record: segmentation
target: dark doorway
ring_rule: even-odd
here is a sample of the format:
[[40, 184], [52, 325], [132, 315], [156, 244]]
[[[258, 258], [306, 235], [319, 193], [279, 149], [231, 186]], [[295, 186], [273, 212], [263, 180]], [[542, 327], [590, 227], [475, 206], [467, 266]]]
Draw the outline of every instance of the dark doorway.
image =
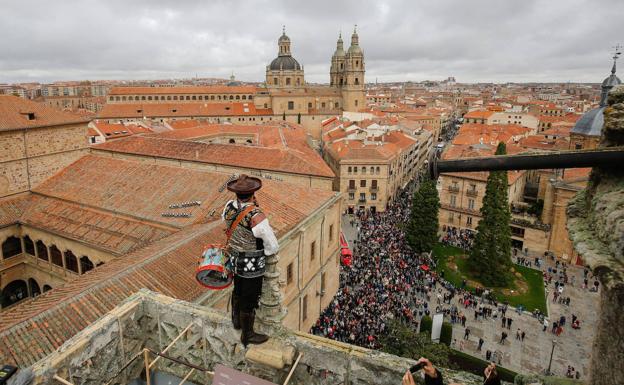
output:
[[34, 278], [30, 278], [28, 281], [28, 283], [30, 287], [31, 296], [34, 297], [35, 297], [41, 294], [41, 290], [39, 285], [35, 279]]
[[11, 236], [5, 240], [2, 244], [2, 254], [5, 259], [13, 257], [22, 253], [22, 249], [21, 242], [20, 238], [14, 237], [16, 236]]

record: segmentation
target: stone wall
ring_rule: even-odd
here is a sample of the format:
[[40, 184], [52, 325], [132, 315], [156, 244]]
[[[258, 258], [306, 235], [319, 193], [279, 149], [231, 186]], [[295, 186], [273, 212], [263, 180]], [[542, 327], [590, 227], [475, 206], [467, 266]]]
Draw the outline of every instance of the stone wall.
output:
[[[9, 381], [8, 385], [34, 385], [54, 383], [54, 374], [77, 385], [125, 384], [140, 376], [144, 366], [142, 349], [146, 348], [159, 352], [163, 350], [177, 337], [182, 335], [165, 354], [210, 371], [219, 363], [279, 384], [283, 383], [299, 353], [303, 354], [290, 381], [290, 385], [396, 385], [401, 383], [401, 376], [415, 361], [302, 333], [297, 333], [284, 329], [279, 330], [268, 343], [244, 349], [239, 342], [239, 333], [232, 328], [229, 319], [225, 314], [147, 291], [141, 290], [100, 319], [69, 340], [55, 352], [30, 368], [23, 368]], [[190, 371], [188, 367], [161, 357], [153, 368], [182, 378]], [[460, 382], [465, 385], [481, 384], [481, 379], [471, 375], [442, 369], [446, 380]], [[188, 379], [193, 383], [206, 384], [211, 382], [212, 373], [195, 370]], [[150, 363], [156, 356], [149, 355]]]
[[[577, 195], [568, 205], [568, 229], [576, 250], [581, 254], [601, 282], [600, 316], [596, 331], [591, 361], [590, 385], [624, 385], [624, 315], [622, 311], [624, 307], [624, 170], [619, 163], [611, 167], [593, 168], [588, 188]], [[624, 146], [624, 86], [618, 86], [611, 91], [605, 111], [601, 147]]]
[[86, 154], [88, 145], [87, 138], [87, 124], [48, 127], [23, 130], [8, 131], [0, 133], [0, 197], [11, 195], [30, 190], [43, 181]]

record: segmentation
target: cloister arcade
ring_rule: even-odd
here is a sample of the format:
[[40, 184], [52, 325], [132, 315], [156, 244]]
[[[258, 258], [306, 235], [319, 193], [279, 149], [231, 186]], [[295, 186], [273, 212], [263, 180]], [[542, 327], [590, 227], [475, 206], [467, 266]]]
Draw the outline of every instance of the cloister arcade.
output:
[[19, 263], [18, 259], [26, 257], [34, 260], [38, 266], [44, 268], [47, 263], [48, 270], [54, 270], [58, 273], [62, 273], [66, 279], [46, 281], [46, 274], [41, 274], [25, 273], [20, 278], [6, 279], [0, 279], [0, 307], [5, 308], [28, 298], [34, 297], [51, 289], [56, 282], [63, 282], [71, 279], [71, 275], [82, 275], [105, 262], [95, 264], [89, 256], [85, 255], [78, 256], [70, 249], [63, 249], [53, 243], [48, 243], [40, 239], [34, 240], [28, 235], [8, 235], [0, 238], [1, 243], [0, 254], [0, 270], [4, 271], [10, 268], [14, 268]]

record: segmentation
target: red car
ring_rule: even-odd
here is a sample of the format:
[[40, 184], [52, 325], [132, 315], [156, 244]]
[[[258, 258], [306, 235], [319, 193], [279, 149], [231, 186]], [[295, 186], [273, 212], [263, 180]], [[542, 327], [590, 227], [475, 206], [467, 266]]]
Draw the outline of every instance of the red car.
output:
[[347, 266], [351, 266], [353, 254], [349, 247], [348, 243], [345, 238], [343, 233], [341, 231], [340, 236], [341, 257], [341, 261], [343, 265]]

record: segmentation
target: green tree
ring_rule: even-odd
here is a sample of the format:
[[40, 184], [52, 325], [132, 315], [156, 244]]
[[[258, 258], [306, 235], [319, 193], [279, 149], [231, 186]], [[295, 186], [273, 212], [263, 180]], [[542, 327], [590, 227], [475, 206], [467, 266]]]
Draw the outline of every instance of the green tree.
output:
[[438, 344], [431, 341], [429, 336], [425, 333], [419, 333], [411, 326], [397, 320], [390, 320], [387, 325], [388, 329], [388, 333], [381, 338], [380, 341], [384, 352], [417, 360], [421, 357], [425, 357], [432, 361], [437, 366], [448, 367], [450, 350], [448, 346], [442, 343]]
[[440, 203], [436, 186], [434, 181], [428, 180], [421, 183], [418, 189], [414, 194], [410, 221], [407, 227], [407, 239], [409, 244], [416, 253], [429, 252], [438, 241], [438, 214]]
[[[488, 176], [485, 195], [482, 202], [481, 213], [482, 218], [477, 227], [477, 232], [473, 246], [470, 252], [469, 263], [471, 272], [486, 286], [503, 287], [512, 283], [513, 277], [511, 270], [512, 266], [511, 255], [511, 234], [510, 225], [511, 215], [508, 200], [508, 180], [506, 171], [492, 171]], [[502, 142], [497, 146], [496, 155], [504, 155], [507, 147]]]

